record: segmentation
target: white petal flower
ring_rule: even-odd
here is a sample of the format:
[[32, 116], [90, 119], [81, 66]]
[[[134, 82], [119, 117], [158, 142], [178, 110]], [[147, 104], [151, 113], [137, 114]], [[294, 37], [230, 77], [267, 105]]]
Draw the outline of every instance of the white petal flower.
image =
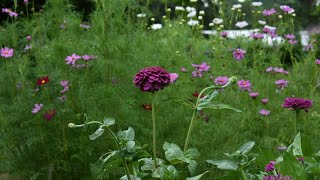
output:
[[146, 14], [142, 13], [136, 15], [138, 16], [136, 17], [141, 18], [146, 17]]
[[238, 2], [242, 3], [246, 1], [244, 0], [238, 0]]
[[214, 18], [213, 21], [214, 24], [222, 24], [223, 23], [223, 19], [218, 18]]
[[190, 0], [190, 2], [197, 2], [199, 0]]
[[201, 10], [203, 11], [199, 11], [200, 16], [201, 15], [205, 15], [205, 11]]
[[197, 20], [191, 20], [193, 19], [190, 20], [186, 23], [190, 26], [195, 26], [199, 24], [199, 21]]
[[234, 9], [238, 9], [242, 8], [242, 5], [240, 4], [236, 4], [231, 7]]
[[265, 25], [266, 23], [266, 21], [258, 20], [258, 23], [261, 25]]
[[243, 28], [249, 25], [246, 21], [239, 21], [241, 22], [237, 22], [235, 25], [240, 28]]
[[252, 2], [252, 6], [253, 6], [257, 7], [262, 6], [263, 3], [261, 2]]
[[160, 23], [156, 24], [152, 24], [151, 26], [151, 29], [155, 30], [162, 29], [163, 25], [162, 27], [162, 24], [158, 24]]
[[197, 14], [197, 12], [196, 11], [192, 11], [186, 16], [189, 18], [195, 17]]
[[188, 7], [190, 6], [186, 7], [186, 9], [188, 12], [192, 12], [197, 10], [193, 7]]
[[184, 11], [186, 9], [184, 7], [180, 6], [176, 6], [175, 9], [175, 11]]

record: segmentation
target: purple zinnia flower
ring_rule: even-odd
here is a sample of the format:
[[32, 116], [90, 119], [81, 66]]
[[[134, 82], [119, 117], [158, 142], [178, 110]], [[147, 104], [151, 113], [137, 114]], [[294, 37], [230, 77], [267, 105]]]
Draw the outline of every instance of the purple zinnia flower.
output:
[[218, 76], [214, 81], [216, 85], [222, 86], [226, 84], [228, 82], [229, 78], [224, 76]]
[[81, 59], [81, 56], [80, 56], [76, 54], [72, 54], [71, 56], [67, 56], [65, 60], [68, 62], [65, 64], [70, 64], [75, 65], [75, 62], [80, 59]]
[[285, 34], [285, 38], [290, 39], [295, 39], [295, 35], [291, 34]]
[[170, 74], [166, 70], [159, 67], [149, 67], [139, 71], [135, 76], [133, 81], [135, 85], [141, 89], [142, 91], [151, 92], [157, 91], [164, 88], [165, 87], [170, 84]]
[[203, 62], [203, 63], [199, 65], [195, 64], [192, 64], [193, 67], [197, 68], [197, 70], [201, 72], [204, 71], [208, 71], [210, 68], [211, 67], [207, 65], [206, 62]]
[[315, 63], [318, 65], [320, 65], [320, 59], [316, 59]]
[[239, 61], [243, 59], [246, 52], [246, 51], [243, 50], [239, 48], [240, 49], [236, 49], [233, 53], [234, 60], [235, 59]]
[[281, 5], [283, 6], [280, 6], [280, 9], [284, 11], [286, 13], [290, 14], [294, 12], [295, 10], [289, 6], [285, 5]]
[[275, 161], [269, 161], [269, 162], [265, 167], [265, 172], [267, 172], [274, 171], [274, 167], [276, 163]]
[[259, 93], [257, 92], [253, 92], [249, 93], [250, 97], [252, 97], [254, 99], [259, 96]]
[[0, 51], [0, 55], [5, 58], [8, 58], [13, 56], [14, 50], [7, 47], [3, 48], [1, 48]]
[[270, 113], [270, 111], [268, 110], [263, 109], [259, 111], [260, 114], [264, 116], [268, 116]]
[[267, 104], [269, 100], [267, 99], [261, 99], [261, 101], [263, 104]]
[[242, 89], [243, 90], [251, 91], [251, 85], [249, 80], [239, 80], [238, 83], [238, 87]]
[[265, 16], [270, 16], [276, 13], [276, 10], [273, 8], [271, 9], [268, 10], [268, 9], [263, 10], [262, 14]]
[[172, 83], [176, 81], [179, 76], [177, 73], [170, 73], [170, 83]]
[[300, 98], [292, 97], [288, 98], [285, 98], [284, 103], [283, 102], [282, 107], [291, 109], [292, 110], [298, 110], [302, 109], [306, 112], [308, 112], [308, 109], [312, 107], [312, 100]]
[[278, 85], [278, 89], [282, 90], [286, 87], [288, 86], [289, 81], [282, 79], [280, 80], [275, 81], [275, 84]]
[[43, 106], [43, 104], [34, 104], [34, 107], [31, 112], [33, 113], [31, 114], [35, 114], [39, 112]]

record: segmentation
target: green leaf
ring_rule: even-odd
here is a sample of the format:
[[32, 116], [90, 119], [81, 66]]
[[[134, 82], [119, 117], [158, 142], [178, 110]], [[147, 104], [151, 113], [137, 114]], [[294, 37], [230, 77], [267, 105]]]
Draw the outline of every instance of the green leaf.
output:
[[175, 98], [170, 98], [163, 101], [163, 102], [167, 101], [171, 101], [172, 100], [188, 107], [192, 108], [192, 110], [195, 106], [195, 104], [186, 99], [182, 98], [178, 98], [174, 97]]
[[[296, 158], [287, 152], [284, 152], [283, 160], [284, 161], [278, 164], [279, 173], [283, 175], [283, 176], [288, 175], [292, 176], [292, 180], [293, 179], [305, 180], [306, 178], [306, 174], [304, 168]], [[277, 167], [277, 164], [276, 165]]]
[[89, 139], [91, 140], [95, 140], [96, 139], [103, 134], [105, 130], [104, 131], [103, 126], [100, 126], [93, 134], [89, 135]]
[[199, 175], [192, 177], [187, 177], [186, 180], [198, 180], [205, 174], [209, 172], [210, 171], [205, 171], [205, 172]]
[[[141, 178], [137, 176], [131, 175], [130, 174], [130, 179], [133, 180], [141, 180]], [[128, 179], [127, 175], [125, 175], [123, 176], [118, 180], [128, 180]]]
[[124, 139], [126, 141], [133, 141], [135, 137], [135, 133], [133, 128], [129, 127], [128, 130], [124, 131], [120, 131], [118, 132], [118, 136], [120, 139]]
[[185, 161], [184, 154], [183, 152], [178, 145], [171, 143], [165, 142], [163, 146], [163, 148], [165, 151], [165, 156], [167, 160], [174, 164], [181, 162], [181, 159], [184, 163]]
[[[91, 165], [90, 169], [92, 174], [95, 175], [96, 175], [102, 170], [105, 163], [113, 156], [119, 152], [117, 151], [112, 151], [101, 156], [96, 163]], [[109, 154], [108, 156], [104, 158], [105, 155], [106, 155]]]
[[189, 148], [191, 149], [187, 149], [186, 152], [184, 152], [185, 157], [189, 159], [196, 159], [200, 155], [198, 150], [195, 148]]
[[293, 143], [288, 147], [287, 152], [291, 152], [292, 150], [293, 155], [296, 156], [303, 156], [301, 145], [301, 138], [300, 131], [295, 137]]
[[242, 112], [242, 111], [229, 105], [221, 103], [207, 102], [206, 102], [199, 104], [199, 106], [197, 108], [197, 110], [208, 109], [212, 109], [216, 110], [223, 109], [227, 109], [232, 110], [236, 112]]
[[237, 162], [235, 160], [227, 159], [222, 159], [218, 160], [207, 160], [205, 161], [209, 163], [217, 166], [217, 168], [225, 170], [237, 170], [238, 168]]
[[178, 172], [175, 167], [171, 165], [167, 166], [162, 165], [161, 167], [160, 165], [159, 169], [158, 167], [159, 171], [160, 178], [165, 180], [170, 179], [177, 179], [178, 173]]
[[115, 119], [113, 118], [105, 118], [103, 122], [104, 122], [104, 125], [108, 127], [115, 124]]
[[237, 153], [238, 152], [241, 154], [245, 154], [251, 150], [255, 144], [255, 142], [253, 141], [249, 141], [245, 143], [238, 149]]
[[191, 160], [188, 166], [189, 171], [192, 176], [193, 176], [196, 170], [196, 168], [198, 164], [195, 160]]
[[126, 150], [129, 152], [134, 152], [135, 150], [134, 145], [135, 147], [135, 142], [133, 141], [128, 141], [126, 144]]

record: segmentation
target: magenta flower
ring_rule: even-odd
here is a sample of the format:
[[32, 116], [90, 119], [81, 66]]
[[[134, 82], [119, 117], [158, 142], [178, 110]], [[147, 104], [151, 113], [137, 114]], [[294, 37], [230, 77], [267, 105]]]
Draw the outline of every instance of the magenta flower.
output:
[[269, 161], [269, 162], [265, 167], [265, 172], [267, 172], [274, 171], [274, 167], [276, 163], [275, 161]]
[[268, 9], [263, 10], [262, 14], [265, 16], [270, 16], [276, 13], [276, 10], [273, 8], [271, 9], [268, 10]]
[[320, 65], [320, 59], [316, 59], [315, 63], [318, 65]]
[[5, 13], [6, 13], [11, 17], [16, 17], [19, 15], [15, 12], [14, 12], [7, 8], [2, 8], [2, 12]]
[[252, 38], [258, 40], [259, 39], [263, 39], [264, 38], [264, 34], [260, 33], [253, 33], [249, 36]]
[[267, 99], [261, 99], [261, 101], [263, 104], [267, 104], [269, 100]]
[[239, 80], [238, 83], [238, 87], [243, 90], [246, 91], [244, 90], [251, 91], [251, 85], [249, 80]]
[[276, 175], [271, 175], [263, 176], [263, 179], [261, 180], [292, 180], [294, 179], [290, 176], [283, 176], [280, 174]]
[[182, 72], [187, 72], [187, 69], [185, 67], [181, 67], [180, 70]]
[[295, 40], [290, 39], [289, 41], [288, 39], [288, 43], [292, 45], [297, 44], [297, 42], [299, 41]]
[[43, 104], [34, 104], [34, 107], [31, 112], [33, 113], [31, 114], [35, 114], [39, 112], [43, 106]]
[[202, 77], [202, 72], [197, 70], [195, 71], [193, 71], [192, 74], [193, 77]]
[[97, 58], [97, 56], [85, 55], [83, 55], [82, 58], [83, 60], [88, 61], [89, 61], [93, 59]]
[[5, 58], [8, 58], [13, 56], [14, 50], [7, 47], [3, 48], [1, 48], [0, 51], [0, 55]]
[[264, 116], [268, 116], [270, 113], [270, 111], [268, 110], [263, 109], [259, 111], [260, 114]]
[[68, 81], [67, 80], [63, 80], [59, 82], [61, 83], [60, 84], [64, 89], [60, 91], [62, 95], [63, 94], [65, 93], [69, 90]]
[[170, 84], [170, 75], [166, 70], [159, 67], [149, 67], [139, 71], [135, 76], [133, 81], [135, 85], [141, 89], [142, 91], [149, 92], [154, 92], [164, 88], [165, 87]]
[[24, 0], [24, 2], [26, 5], [29, 1], [28, 0]]
[[285, 13], [290, 14], [294, 12], [295, 10], [289, 6], [285, 5], [281, 5], [283, 6], [280, 6], [280, 9], [284, 11]]
[[179, 76], [177, 73], [170, 73], [170, 83], [172, 83], [176, 81]]
[[226, 84], [227, 84], [227, 83], [229, 79], [228, 77], [222, 76], [218, 76], [214, 81], [216, 85], [222, 86]]
[[68, 62], [65, 64], [70, 64], [75, 65], [75, 62], [80, 59], [81, 59], [81, 56], [80, 56], [76, 54], [72, 54], [71, 56], [67, 56], [65, 60]]
[[306, 112], [308, 112], [308, 109], [312, 107], [312, 100], [300, 98], [292, 97], [290, 98], [285, 98], [284, 103], [282, 105], [283, 108], [288, 108], [292, 110], [298, 110], [302, 109]]
[[220, 33], [221, 37], [226, 38], [227, 38], [228, 34], [228, 32], [224, 31]]
[[197, 68], [197, 70], [201, 72], [204, 71], [208, 71], [210, 68], [211, 67], [207, 65], [206, 62], [203, 62], [203, 63], [199, 65], [195, 64], [192, 64], [193, 67]]
[[285, 34], [285, 36], [284, 34], [285, 38], [290, 39], [295, 39], [295, 35], [291, 34]]
[[252, 97], [254, 99], [259, 96], [259, 93], [257, 92], [253, 92], [249, 93], [250, 97]]
[[289, 81], [282, 79], [280, 80], [275, 81], [275, 83], [278, 87], [278, 89], [282, 90], [286, 87], [288, 86]]
[[32, 40], [32, 36], [31, 35], [27, 35], [26, 38], [27, 41], [31, 41]]
[[56, 114], [57, 113], [54, 109], [50, 109], [50, 110], [46, 112], [43, 116], [43, 118], [47, 120], [47, 121], [51, 121]]
[[245, 54], [246, 54], [246, 51], [243, 50], [239, 48], [240, 49], [236, 49], [233, 53], [234, 60], [235, 59], [239, 61], [243, 59]]

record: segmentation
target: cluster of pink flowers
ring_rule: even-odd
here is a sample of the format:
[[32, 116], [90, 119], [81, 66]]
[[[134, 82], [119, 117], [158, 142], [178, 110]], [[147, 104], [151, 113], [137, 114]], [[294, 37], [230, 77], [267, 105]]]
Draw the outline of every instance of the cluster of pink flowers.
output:
[[273, 8], [271, 9], [268, 10], [268, 9], [263, 10], [262, 14], [265, 16], [270, 16], [276, 13], [276, 10]]
[[209, 71], [210, 67], [206, 62], [203, 62], [203, 63], [199, 65], [195, 64], [192, 64], [193, 67], [195, 67], [195, 71], [192, 72], [192, 76], [195, 77], [202, 77], [203, 73], [204, 72], [205, 72]]
[[5, 48], [1, 48], [0, 51], [0, 55], [5, 58], [9, 58], [13, 56], [14, 50], [7, 47], [3, 47]]
[[11, 10], [7, 8], [2, 8], [2, 12], [5, 13], [6, 13], [11, 17], [16, 17], [19, 15], [15, 12], [14, 12]]
[[268, 67], [266, 70], [266, 72], [276, 73], [280, 73], [283, 74], [288, 75], [288, 71], [284, 70], [283, 68], [273, 67]]
[[243, 59], [246, 53], [246, 51], [242, 49], [239, 48], [237, 49], [234, 51], [233, 50], [233, 55], [234, 59], [238, 60], [239, 61]]
[[284, 36], [288, 41], [289, 44], [298, 44], [296, 43], [299, 41], [295, 40], [296, 36], [292, 34], [285, 34]]
[[67, 61], [66, 64], [72, 65], [72, 67], [78, 68], [82, 68], [87, 66], [84, 64], [76, 65], [76, 61], [77, 61], [81, 59], [86, 60], [84, 61], [89, 61], [93, 59], [98, 58], [96, 56], [86, 55], [81, 56], [76, 54], [72, 54], [71, 56], [67, 56], [65, 60]]

